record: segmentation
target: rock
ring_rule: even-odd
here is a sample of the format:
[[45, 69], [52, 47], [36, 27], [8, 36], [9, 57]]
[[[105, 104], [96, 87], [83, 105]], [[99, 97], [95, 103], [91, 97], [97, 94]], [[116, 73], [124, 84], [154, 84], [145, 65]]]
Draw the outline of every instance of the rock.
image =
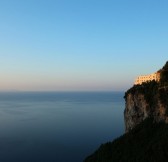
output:
[[147, 118], [150, 117], [154, 119], [154, 121], [158, 122], [162, 121], [166, 123], [168, 123], [168, 61], [165, 66], [160, 70], [159, 70], [161, 74], [161, 81], [159, 82], [154, 81], [154, 80], [149, 82], [143, 83], [140, 85], [135, 85], [126, 92], [125, 96], [125, 100], [126, 102], [124, 114], [125, 124], [126, 133], [133, 129], [134, 127], [143, 121]]

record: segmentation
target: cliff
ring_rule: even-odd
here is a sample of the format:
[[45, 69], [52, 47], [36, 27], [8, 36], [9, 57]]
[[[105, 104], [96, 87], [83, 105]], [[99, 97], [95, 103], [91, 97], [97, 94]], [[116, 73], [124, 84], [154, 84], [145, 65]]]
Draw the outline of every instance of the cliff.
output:
[[157, 72], [161, 73], [160, 74], [160, 79], [158, 83], [155, 80], [137, 85], [135, 85], [126, 92], [124, 97], [126, 102], [125, 103], [125, 109], [124, 113], [126, 132], [125, 134], [112, 142], [109, 142], [100, 146], [98, 150], [94, 153], [85, 159], [84, 162], [128, 162], [132, 161], [141, 162], [148, 161], [163, 162], [167, 162], [168, 156], [168, 110], [168, 61], [163, 68]]
[[168, 77], [167, 79], [168, 71], [168, 61], [165, 66], [160, 70], [161, 78], [162, 79], [158, 82], [154, 81], [147, 82], [140, 85], [135, 85], [125, 93], [125, 98], [126, 104], [124, 114], [125, 122], [126, 132], [128, 132], [136, 126], [147, 118], [152, 117], [154, 121], [158, 122], [162, 121], [166, 123], [168, 123]]
[[112, 142], [109, 142], [105, 144], [102, 144], [97, 151], [88, 157], [86, 158], [84, 162], [167, 162], [168, 156], [168, 125], [162, 122], [158, 123], [153, 122], [153, 119], [148, 118], [139, 124], [128, 133], [125, 134]]

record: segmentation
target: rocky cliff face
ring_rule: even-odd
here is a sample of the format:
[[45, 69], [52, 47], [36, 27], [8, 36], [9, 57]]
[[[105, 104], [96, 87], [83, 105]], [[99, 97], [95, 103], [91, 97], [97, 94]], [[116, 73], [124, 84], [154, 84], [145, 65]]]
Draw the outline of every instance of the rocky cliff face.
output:
[[160, 79], [158, 82], [154, 81], [155, 80], [149, 82], [143, 83], [140, 85], [135, 85], [126, 92], [125, 97], [126, 102], [126, 106], [124, 114], [125, 120], [126, 132], [128, 132], [144, 120], [149, 117], [153, 118], [154, 121], [158, 122], [163, 121], [168, 124], [168, 60], [163, 67], [163, 68], [158, 71], [159, 75], [160, 75]]
[[144, 119], [148, 117], [150, 113], [149, 112], [148, 105], [145, 99], [144, 100], [144, 95], [142, 94], [137, 94], [139, 93], [133, 94], [129, 93], [126, 98], [126, 106], [124, 114], [125, 119], [125, 123], [126, 131], [127, 132], [133, 128], [138, 124], [144, 120]]
[[131, 88], [125, 93], [126, 108], [124, 113], [125, 121], [126, 132], [128, 132], [138, 124], [142, 122], [145, 119], [149, 117], [153, 118], [154, 121], [158, 122], [163, 121], [168, 124], [168, 60], [163, 67], [163, 68], [158, 71], [160, 76], [160, 78], [159, 82], [153, 81], [147, 82], [140, 85], [135, 85]]
[[[126, 133], [122, 136], [112, 142], [107, 143], [102, 145], [97, 151], [88, 157], [86, 159], [84, 162], [111, 162], [111, 161], [115, 162], [122, 161], [126, 162], [135, 161], [154, 161], [158, 162], [163, 161], [167, 161], [168, 157], [167, 140], [168, 142], [168, 124], [164, 124], [168, 122], [168, 63], [167, 61], [164, 67], [158, 71], [160, 74], [160, 80], [156, 82], [156, 81], [145, 82], [140, 85], [135, 85], [131, 88], [125, 93], [125, 98], [126, 104], [124, 114], [125, 119]], [[147, 151], [150, 154], [146, 154]]]
[[[163, 97], [167, 97], [168, 91], [167, 89], [161, 90], [161, 89], [157, 87], [157, 88], [154, 92], [150, 94], [150, 92], [149, 88], [145, 89], [147, 88], [142, 86], [140, 87], [138, 88], [133, 87], [130, 91], [129, 90], [125, 97], [126, 102], [126, 106], [124, 114], [125, 120], [126, 133], [127, 132], [128, 132], [132, 129], [137, 125], [146, 119], [146, 118], [151, 117], [157, 122], [163, 121], [166, 123], [168, 123], [168, 108], [163, 101], [161, 97], [162, 92], [164, 94]], [[147, 98], [146, 91], [148, 91], [151, 96], [150, 95], [150, 99]], [[150, 85], [152, 83], [145, 83]], [[134, 89], [133, 93], [132, 90], [132, 89]]]

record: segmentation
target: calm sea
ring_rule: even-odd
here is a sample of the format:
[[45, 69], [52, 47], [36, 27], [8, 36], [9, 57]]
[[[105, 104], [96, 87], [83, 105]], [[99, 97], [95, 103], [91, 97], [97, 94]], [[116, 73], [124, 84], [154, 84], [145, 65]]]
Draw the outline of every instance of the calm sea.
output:
[[40, 93], [38, 92], [12, 93], [0, 93], [0, 162], [82, 162], [86, 156], [92, 153], [103, 143], [110, 141], [124, 133], [124, 122], [123, 118], [124, 104], [123, 93], [119, 92], [51, 92]]

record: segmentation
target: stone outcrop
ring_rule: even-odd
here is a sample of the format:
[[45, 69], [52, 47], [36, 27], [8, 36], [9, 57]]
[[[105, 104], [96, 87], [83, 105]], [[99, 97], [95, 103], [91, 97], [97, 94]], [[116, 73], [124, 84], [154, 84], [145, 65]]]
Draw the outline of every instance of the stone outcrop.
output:
[[138, 92], [137, 92], [134, 94], [129, 93], [126, 98], [126, 106], [124, 114], [125, 120], [126, 133], [127, 132], [128, 132], [132, 129], [137, 125], [146, 119], [146, 118], [151, 117], [157, 122], [162, 121], [168, 123], [168, 117], [166, 113], [167, 107], [166, 107], [161, 103], [160, 99], [156, 97], [157, 95], [153, 98], [155, 105], [154, 104], [152, 108], [149, 103], [146, 101], [145, 96], [145, 95]]
[[162, 121], [166, 123], [168, 123], [168, 61], [165, 66], [160, 70], [161, 76], [161, 80], [160, 82], [152, 81], [144, 83], [140, 85], [135, 85], [130, 89], [126, 92], [125, 97], [126, 104], [124, 113], [126, 132], [128, 132], [136, 126], [147, 118], [150, 117], [154, 119], [154, 121], [158, 122]]
[[126, 107], [124, 113], [125, 120], [125, 124], [126, 132], [127, 132], [132, 129], [138, 124], [144, 120], [144, 119], [148, 117], [150, 113], [149, 112], [148, 104], [147, 103], [145, 99], [144, 100], [144, 95], [142, 94], [137, 94], [139, 93], [133, 94], [129, 93], [126, 98]]
[[126, 92], [124, 97], [126, 102], [124, 114], [126, 130], [125, 134], [112, 142], [109, 142], [100, 146], [100, 148], [93, 153], [93, 154], [86, 158], [84, 162], [111, 162], [111, 161], [115, 162], [122, 161], [126, 162], [135, 161], [140, 162], [145, 161], [166, 162], [168, 158], [168, 150], [167, 146], [168, 136], [168, 124], [164, 124], [168, 122], [168, 61], [163, 68], [159, 70], [160, 76], [160, 80], [158, 81], [154, 79], [147, 82], [143, 82], [140, 84], [135, 85]]

